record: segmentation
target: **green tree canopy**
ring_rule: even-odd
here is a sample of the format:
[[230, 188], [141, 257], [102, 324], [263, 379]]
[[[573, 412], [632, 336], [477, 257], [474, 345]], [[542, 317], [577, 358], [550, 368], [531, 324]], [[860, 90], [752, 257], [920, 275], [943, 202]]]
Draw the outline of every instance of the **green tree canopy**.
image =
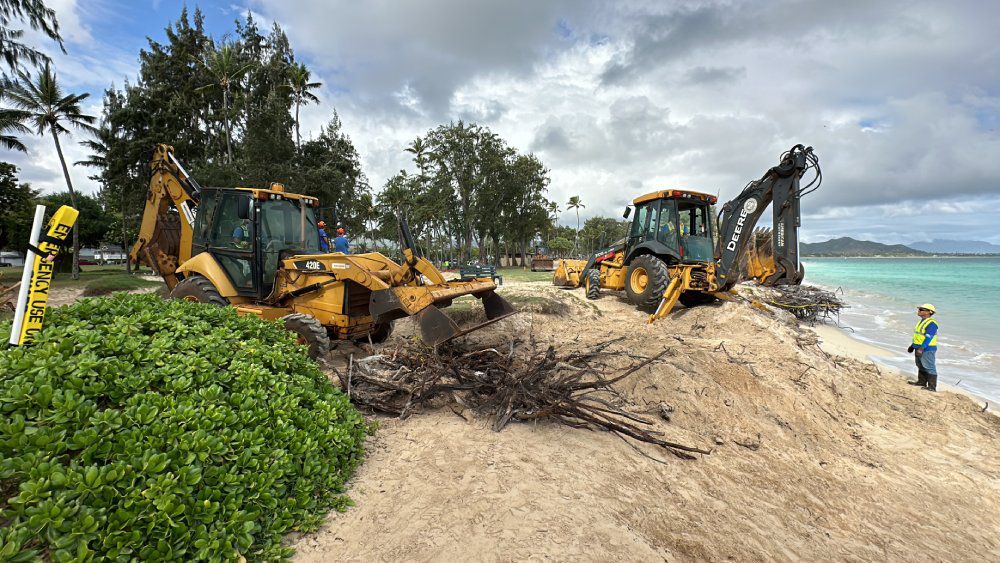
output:
[[48, 207], [47, 212], [50, 214], [55, 212], [61, 205], [69, 205], [75, 207], [79, 212], [78, 223], [80, 231], [80, 246], [96, 247], [115, 238], [115, 234], [112, 230], [116, 223], [114, 215], [108, 212], [97, 197], [85, 194], [77, 194], [75, 205], [72, 201], [68, 192], [60, 192], [43, 196], [40, 202]]
[[29, 184], [19, 183], [17, 175], [17, 168], [12, 164], [0, 161], [0, 249], [12, 249], [23, 252], [27, 248], [28, 240], [28, 227], [32, 223], [38, 192], [32, 189]]

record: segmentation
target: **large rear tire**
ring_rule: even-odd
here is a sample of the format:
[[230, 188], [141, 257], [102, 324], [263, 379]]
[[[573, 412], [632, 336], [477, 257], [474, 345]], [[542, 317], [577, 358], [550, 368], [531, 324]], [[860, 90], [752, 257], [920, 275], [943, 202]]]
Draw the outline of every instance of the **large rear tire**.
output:
[[592, 300], [600, 298], [600, 271], [597, 269], [591, 269], [587, 271], [585, 281], [587, 298]]
[[308, 347], [308, 354], [310, 358], [317, 359], [325, 357], [330, 351], [330, 339], [324, 326], [314, 316], [298, 313], [292, 313], [281, 318], [285, 328], [296, 335], [298, 343]]
[[181, 281], [173, 288], [169, 294], [170, 298], [179, 299], [200, 303], [204, 303], [219, 306], [225, 306], [229, 304], [228, 300], [220, 295], [218, 291], [209, 279], [203, 276], [195, 274], [188, 277]]
[[631, 302], [640, 308], [646, 310], [654, 310], [659, 304], [666, 289], [670, 282], [669, 272], [665, 263], [654, 255], [643, 255], [634, 259], [628, 267], [625, 283], [626, 294]]

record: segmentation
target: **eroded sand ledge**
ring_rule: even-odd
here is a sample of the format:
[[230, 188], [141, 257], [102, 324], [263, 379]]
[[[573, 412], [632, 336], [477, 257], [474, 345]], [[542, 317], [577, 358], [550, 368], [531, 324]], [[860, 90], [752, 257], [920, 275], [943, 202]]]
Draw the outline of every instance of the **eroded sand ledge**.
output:
[[519, 560], [523, 559], [646, 560], [730, 559], [741, 560], [991, 560], [1000, 552], [1000, 421], [963, 394], [921, 392], [895, 373], [854, 358], [829, 355], [818, 347], [816, 335], [744, 304], [728, 303], [681, 311], [648, 328], [643, 315], [612, 292], [595, 302], [585, 302], [581, 291], [566, 292], [544, 284], [510, 284], [505, 293], [542, 296], [569, 303], [573, 314], [558, 316], [527, 312], [500, 323], [497, 331], [476, 333], [484, 345], [531, 331], [539, 342], [581, 348], [623, 334], [636, 352], [647, 356], [669, 347], [671, 354], [624, 381], [619, 389], [642, 409], [666, 403], [676, 408], [672, 421], [658, 425], [668, 439], [715, 448], [712, 454], [688, 463], [665, 455], [666, 464], [651, 462], [615, 436], [552, 425], [513, 425], [502, 433], [491, 432], [483, 421], [467, 421], [447, 410], [414, 416], [404, 422], [381, 418], [381, 429], [369, 444], [369, 456], [348, 491], [358, 506], [331, 516], [321, 532], [291, 539], [301, 561], [356, 560]]

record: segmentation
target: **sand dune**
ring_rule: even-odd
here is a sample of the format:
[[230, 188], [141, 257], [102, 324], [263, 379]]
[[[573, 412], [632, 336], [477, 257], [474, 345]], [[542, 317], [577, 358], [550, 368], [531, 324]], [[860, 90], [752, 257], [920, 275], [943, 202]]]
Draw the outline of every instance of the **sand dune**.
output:
[[[668, 439], [714, 449], [694, 462], [677, 460], [648, 445], [639, 448], [666, 463], [653, 462], [613, 435], [546, 424], [512, 426], [496, 434], [481, 420], [467, 420], [447, 410], [417, 414], [405, 421], [380, 419], [381, 428], [369, 445], [369, 456], [348, 491], [358, 506], [332, 516], [320, 532], [292, 539], [299, 561], [360, 560], [797, 560], [1000, 560], [1000, 421], [967, 397], [947, 392], [934, 394], [905, 385], [903, 377], [854, 358], [831, 355], [819, 348], [817, 335], [784, 319], [735, 302], [678, 311], [650, 328], [643, 315], [613, 292], [587, 303], [580, 291], [567, 292], [544, 284], [513, 284], [504, 290], [511, 295], [539, 295], [568, 304], [572, 314], [556, 316], [526, 312], [499, 323], [496, 331], [476, 333], [472, 347], [532, 333], [540, 343], [580, 349], [619, 335], [636, 354], [651, 355], [667, 348], [669, 354], [623, 381], [619, 389], [642, 412], [656, 413], [663, 402], [675, 408], [671, 422], [657, 421]], [[619, 354], [609, 358], [612, 368], [631, 362]], [[407, 337], [403, 326], [394, 339]]]

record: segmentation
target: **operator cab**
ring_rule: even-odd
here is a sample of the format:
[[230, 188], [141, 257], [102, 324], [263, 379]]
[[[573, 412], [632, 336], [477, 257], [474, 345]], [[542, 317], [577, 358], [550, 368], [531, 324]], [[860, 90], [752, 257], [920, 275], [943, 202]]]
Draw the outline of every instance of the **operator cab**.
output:
[[[672, 256], [677, 262], [709, 262], [715, 260], [715, 216], [712, 206], [718, 201], [715, 196], [698, 192], [679, 190], [662, 190], [640, 196], [633, 201], [635, 210], [626, 246], [627, 260], [641, 247], [661, 256]], [[628, 218], [632, 208], [627, 208], [624, 217]]]
[[240, 295], [260, 299], [270, 294], [281, 259], [296, 254], [317, 254], [321, 252], [318, 230], [314, 210], [319, 201], [312, 197], [285, 193], [281, 185], [273, 184], [270, 189], [226, 188], [203, 188], [193, 227], [193, 256], [208, 251], [218, 262]]

